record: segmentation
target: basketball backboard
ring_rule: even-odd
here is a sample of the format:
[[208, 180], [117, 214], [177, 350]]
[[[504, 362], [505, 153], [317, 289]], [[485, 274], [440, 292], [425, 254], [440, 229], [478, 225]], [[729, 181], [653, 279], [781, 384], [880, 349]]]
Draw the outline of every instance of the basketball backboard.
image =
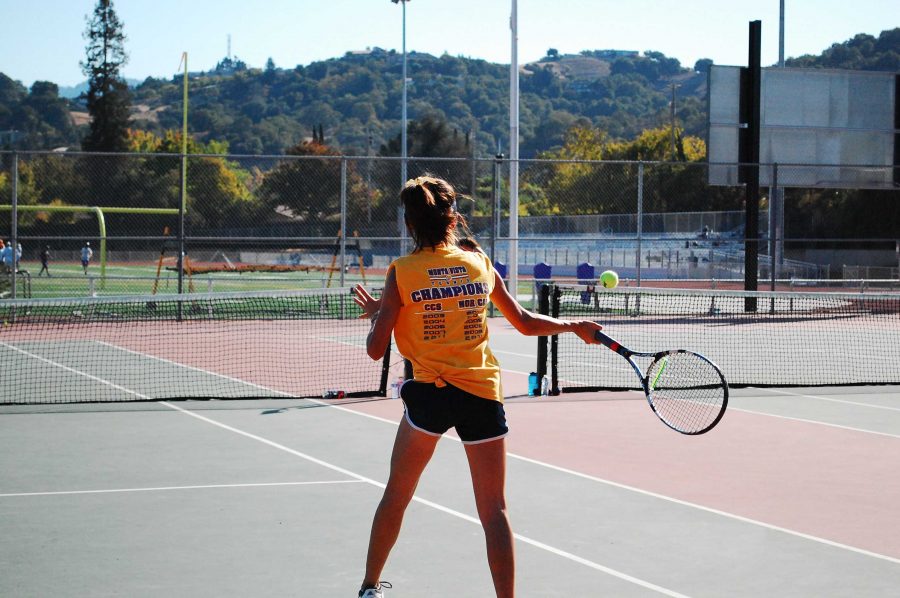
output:
[[[896, 73], [817, 69], [771, 68], [761, 69], [760, 96], [760, 164], [803, 165], [789, 168], [790, 175], [778, 179], [779, 186], [827, 188], [895, 188], [897, 128], [895, 111], [898, 79]], [[708, 145], [710, 185], [739, 185], [739, 132], [745, 125], [740, 120], [741, 67], [713, 65], [709, 73], [708, 112], [709, 116]], [[771, 185], [772, 168], [760, 168], [760, 185]]]

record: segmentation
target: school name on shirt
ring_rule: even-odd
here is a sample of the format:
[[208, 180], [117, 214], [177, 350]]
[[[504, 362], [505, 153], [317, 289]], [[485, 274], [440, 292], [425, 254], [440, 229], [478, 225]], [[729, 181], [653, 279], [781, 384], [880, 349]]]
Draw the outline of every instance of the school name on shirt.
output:
[[426, 288], [415, 290], [410, 293], [410, 298], [413, 303], [419, 303], [423, 301], [447, 299], [463, 296], [484, 296], [489, 294], [489, 288], [487, 283], [481, 282], [471, 282], [469, 283], [431, 288]]

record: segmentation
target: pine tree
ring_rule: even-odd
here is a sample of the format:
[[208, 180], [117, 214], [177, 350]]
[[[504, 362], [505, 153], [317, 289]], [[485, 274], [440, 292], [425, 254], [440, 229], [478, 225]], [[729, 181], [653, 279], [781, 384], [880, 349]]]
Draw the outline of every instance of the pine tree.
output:
[[89, 133], [82, 142], [82, 148], [86, 151], [125, 151], [127, 147], [127, 135], [131, 97], [127, 84], [121, 77], [120, 68], [128, 61], [124, 46], [125, 37], [122, 23], [117, 16], [110, 0], [98, 0], [92, 16], [89, 20], [85, 36], [88, 42], [86, 49], [86, 60], [80, 63], [84, 74], [88, 76], [87, 108], [91, 118]]

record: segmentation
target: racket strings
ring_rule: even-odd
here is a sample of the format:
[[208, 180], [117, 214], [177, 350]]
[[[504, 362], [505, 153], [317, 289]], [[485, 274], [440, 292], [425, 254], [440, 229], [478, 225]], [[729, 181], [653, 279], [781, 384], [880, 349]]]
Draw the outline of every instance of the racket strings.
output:
[[718, 370], [710, 363], [696, 354], [686, 352], [670, 354], [655, 360], [647, 370], [647, 381], [651, 403], [661, 419], [674, 428], [685, 433], [698, 433], [707, 429], [719, 419], [727, 394], [726, 386]]

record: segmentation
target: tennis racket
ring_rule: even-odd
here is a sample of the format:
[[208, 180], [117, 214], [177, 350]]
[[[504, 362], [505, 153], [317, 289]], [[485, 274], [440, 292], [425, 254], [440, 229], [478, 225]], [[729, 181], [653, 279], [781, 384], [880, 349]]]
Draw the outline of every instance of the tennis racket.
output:
[[[675, 350], [650, 353], [632, 351], [602, 332], [597, 331], [594, 338], [626, 359], [638, 376], [650, 407], [663, 423], [677, 432], [688, 435], [698, 435], [709, 431], [721, 420], [728, 403], [728, 384], [720, 369], [712, 361], [700, 354], [684, 350]], [[633, 357], [644, 357], [653, 359], [644, 373]]]

